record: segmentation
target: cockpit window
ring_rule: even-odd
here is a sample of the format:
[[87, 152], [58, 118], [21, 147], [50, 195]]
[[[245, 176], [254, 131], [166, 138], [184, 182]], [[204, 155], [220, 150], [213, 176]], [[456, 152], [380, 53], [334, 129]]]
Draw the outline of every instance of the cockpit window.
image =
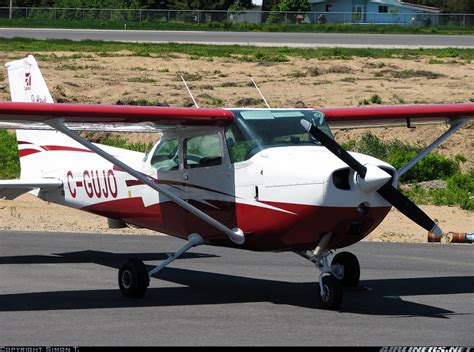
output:
[[169, 140], [161, 141], [155, 150], [151, 159], [151, 166], [161, 171], [168, 171], [177, 170], [179, 167], [180, 158], [179, 160], [179, 143], [178, 139], [171, 139]]
[[321, 145], [319, 141], [315, 140], [301, 125], [300, 120], [305, 119], [314, 124], [330, 137], [333, 138], [330, 130], [322, 114], [317, 111], [308, 109], [306, 110], [233, 110], [235, 118], [234, 123], [226, 129], [226, 140], [233, 163], [247, 160], [261, 150], [268, 148], [284, 146]]

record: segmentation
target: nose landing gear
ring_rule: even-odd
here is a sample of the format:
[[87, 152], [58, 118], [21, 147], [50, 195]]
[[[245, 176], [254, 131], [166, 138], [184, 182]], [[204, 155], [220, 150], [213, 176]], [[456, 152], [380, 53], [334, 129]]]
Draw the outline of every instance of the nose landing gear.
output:
[[332, 234], [328, 233], [322, 237], [319, 244], [313, 252], [299, 252], [297, 253], [314, 263], [320, 272], [319, 279], [319, 299], [321, 306], [325, 309], [334, 310], [338, 310], [341, 306], [343, 295], [343, 287], [357, 287], [359, 283], [360, 273], [360, 266], [356, 256], [348, 252], [342, 252], [337, 254], [333, 259], [330, 266], [328, 258], [332, 253], [326, 249]]

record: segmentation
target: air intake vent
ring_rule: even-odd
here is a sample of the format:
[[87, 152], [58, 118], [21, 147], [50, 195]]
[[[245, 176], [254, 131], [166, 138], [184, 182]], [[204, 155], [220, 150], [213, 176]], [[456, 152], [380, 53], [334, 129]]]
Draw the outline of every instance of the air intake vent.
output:
[[350, 170], [349, 168], [346, 168], [335, 171], [332, 176], [333, 182], [336, 188], [344, 190], [350, 190], [350, 186], [349, 179]]

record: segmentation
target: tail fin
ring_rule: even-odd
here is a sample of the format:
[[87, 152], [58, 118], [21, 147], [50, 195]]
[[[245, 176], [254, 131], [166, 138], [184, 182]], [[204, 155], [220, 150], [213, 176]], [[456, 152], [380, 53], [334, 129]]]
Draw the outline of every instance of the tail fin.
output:
[[26, 58], [9, 62], [6, 65], [8, 73], [10, 87], [11, 99], [14, 102], [35, 102], [52, 103], [54, 102], [42, 75], [35, 58], [29, 54]]
[[[21, 173], [20, 179], [25, 179], [40, 178], [57, 167], [69, 157], [61, 153], [51, 153], [50, 150], [71, 150], [71, 148], [83, 147], [63, 134], [56, 131], [17, 130], [16, 133], [20, 159]], [[6, 64], [10, 86], [11, 100], [14, 102], [35, 102], [54, 103], [53, 99], [39, 68], [36, 59], [31, 55], [22, 59], [10, 62]], [[49, 148], [44, 146], [52, 146]]]

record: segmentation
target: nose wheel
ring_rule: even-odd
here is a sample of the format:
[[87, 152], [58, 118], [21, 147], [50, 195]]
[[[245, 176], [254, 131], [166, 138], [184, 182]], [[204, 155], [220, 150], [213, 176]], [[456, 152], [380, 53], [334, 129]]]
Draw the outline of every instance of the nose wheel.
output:
[[320, 302], [323, 308], [331, 310], [338, 310], [342, 302], [343, 294], [343, 289], [340, 281], [333, 276], [329, 275], [323, 277], [320, 281]]
[[358, 286], [360, 277], [360, 267], [359, 262], [354, 254], [347, 252], [338, 253], [333, 259], [330, 266], [328, 259], [332, 252], [327, 249], [331, 236], [330, 232], [321, 238], [320, 242], [314, 251], [300, 251], [296, 253], [311, 261], [320, 272], [319, 279], [319, 295], [318, 300], [322, 308], [332, 310], [338, 310], [341, 306], [343, 295], [343, 287], [354, 287]]

